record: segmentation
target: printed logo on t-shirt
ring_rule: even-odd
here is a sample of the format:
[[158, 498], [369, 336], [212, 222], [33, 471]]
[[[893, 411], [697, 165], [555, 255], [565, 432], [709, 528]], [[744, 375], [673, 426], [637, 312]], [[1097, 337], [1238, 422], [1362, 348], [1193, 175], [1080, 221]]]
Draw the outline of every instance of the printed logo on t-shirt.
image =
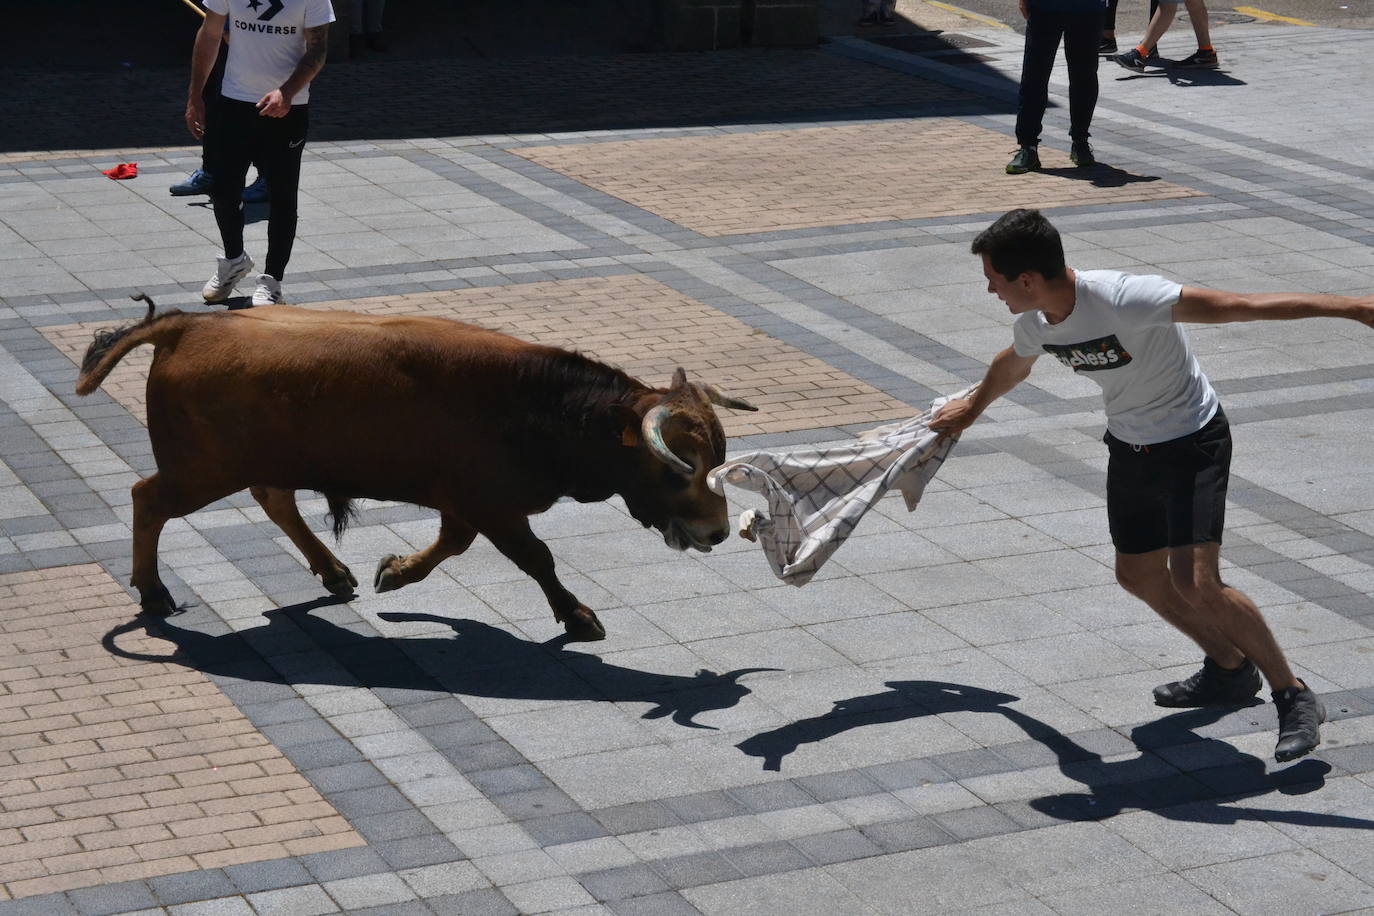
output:
[[[268, 8], [257, 17], [259, 21], [269, 21], [277, 15], [284, 7], [282, 0], [267, 0]], [[263, 0], [249, 0], [248, 7], [255, 12], [263, 5]]]
[[1131, 357], [1114, 334], [1097, 339], [1068, 345], [1044, 344], [1043, 349], [1057, 358], [1061, 363], [1077, 372], [1096, 371], [1121, 367], [1131, 362]]

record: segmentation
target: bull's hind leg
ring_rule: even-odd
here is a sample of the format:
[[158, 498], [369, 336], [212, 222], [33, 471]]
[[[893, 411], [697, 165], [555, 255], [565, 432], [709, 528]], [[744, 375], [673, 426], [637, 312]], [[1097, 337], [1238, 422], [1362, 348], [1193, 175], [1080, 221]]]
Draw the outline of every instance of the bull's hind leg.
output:
[[381, 559], [374, 577], [374, 587], [377, 592], [390, 591], [421, 580], [428, 576], [439, 563], [448, 558], [462, 553], [472, 544], [477, 532], [471, 525], [446, 513], [442, 513], [439, 535], [435, 542], [422, 550], [407, 556], [387, 555]]
[[333, 595], [352, 595], [358, 583], [350, 570], [312, 532], [301, 517], [293, 490], [255, 486], [249, 490], [268, 516], [287, 536], [306, 558], [312, 574], [319, 575], [325, 588]]
[[483, 529], [482, 533], [508, 558], [539, 584], [554, 612], [556, 620], [563, 623], [568, 634], [573, 640], [590, 641], [605, 639], [606, 632], [595, 613], [564, 588], [556, 576], [554, 560], [548, 547], [532, 532], [526, 519], [521, 519], [515, 523], [499, 529]]
[[130, 584], [139, 591], [141, 610], [147, 613], [163, 616], [176, 612], [177, 605], [157, 573], [157, 555], [160, 533], [168, 520], [186, 515], [219, 498], [228, 495], [232, 489], [221, 492], [206, 490], [190, 495], [174, 485], [169, 485], [159, 472], [135, 483], [131, 489], [133, 514], [132, 565]]

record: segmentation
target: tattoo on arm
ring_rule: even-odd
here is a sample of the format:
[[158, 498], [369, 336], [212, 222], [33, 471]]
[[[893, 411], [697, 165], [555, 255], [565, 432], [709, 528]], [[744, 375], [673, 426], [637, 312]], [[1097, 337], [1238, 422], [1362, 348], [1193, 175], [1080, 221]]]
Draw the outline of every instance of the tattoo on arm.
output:
[[305, 50], [299, 65], [307, 69], [312, 76], [323, 67], [327, 53], [329, 25], [323, 25], [315, 27], [307, 28], [304, 33], [305, 45]]

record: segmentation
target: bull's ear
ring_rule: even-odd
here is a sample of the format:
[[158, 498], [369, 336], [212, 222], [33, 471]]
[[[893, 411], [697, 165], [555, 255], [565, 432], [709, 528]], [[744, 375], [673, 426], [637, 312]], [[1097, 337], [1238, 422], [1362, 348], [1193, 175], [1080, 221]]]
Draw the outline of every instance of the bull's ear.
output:
[[613, 408], [614, 421], [620, 438], [621, 445], [632, 448], [639, 446], [642, 440], [640, 431], [641, 423], [641, 417], [632, 409], [621, 404]]
[[685, 371], [682, 367], [677, 367], [673, 375], [670, 387], [675, 390], [686, 387], [688, 383]]

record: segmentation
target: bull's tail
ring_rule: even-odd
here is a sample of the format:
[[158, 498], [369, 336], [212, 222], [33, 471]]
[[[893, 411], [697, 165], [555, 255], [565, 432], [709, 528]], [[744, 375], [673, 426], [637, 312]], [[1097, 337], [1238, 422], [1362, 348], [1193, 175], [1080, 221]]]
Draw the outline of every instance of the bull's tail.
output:
[[131, 299], [148, 302], [148, 311], [145, 317], [136, 323], [115, 329], [104, 329], [97, 331], [83, 358], [75, 389], [78, 395], [87, 395], [96, 389], [115, 366], [131, 349], [145, 343], [159, 344], [168, 338], [169, 332], [179, 334], [184, 322], [177, 317], [184, 314], [178, 310], [155, 317], [155, 302], [145, 294], [139, 291]]
[[336, 541], [340, 540], [351, 522], [359, 516], [351, 498], [344, 495], [324, 493], [328, 508], [328, 518]]

